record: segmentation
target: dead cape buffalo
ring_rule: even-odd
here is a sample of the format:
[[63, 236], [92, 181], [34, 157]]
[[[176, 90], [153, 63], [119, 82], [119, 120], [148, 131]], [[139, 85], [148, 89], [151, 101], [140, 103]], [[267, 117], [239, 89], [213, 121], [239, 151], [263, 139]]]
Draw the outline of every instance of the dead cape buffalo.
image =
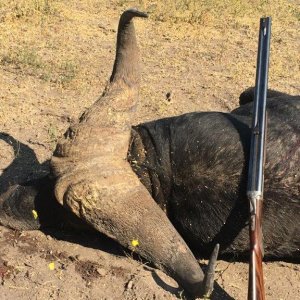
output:
[[[176, 279], [186, 291], [195, 296], [201, 296], [211, 290], [213, 276], [205, 276], [187, 244], [202, 255], [214, 253], [210, 263], [213, 270], [219, 244], [221, 254], [247, 255], [249, 247], [248, 234], [248, 201], [246, 197], [246, 180], [252, 106], [253, 89], [246, 90], [239, 99], [242, 105], [231, 113], [209, 112], [196, 112], [146, 123], [131, 127], [131, 121], [137, 101], [140, 78], [139, 57], [132, 17], [147, 17], [144, 13], [131, 8], [121, 15], [118, 31], [116, 57], [111, 78], [101, 97], [83, 113], [77, 124], [71, 126], [57, 146], [51, 161], [51, 174], [45, 178], [24, 184], [14, 185], [3, 191], [0, 200], [0, 222], [4, 225], [18, 229], [28, 229], [57, 225], [65, 221], [78, 226], [90, 226], [119, 242], [123, 246], [132, 249]], [[300, 199], [299, 195], [300, 137], [300, 97], [269, 90], [267, 103], [268, 117], [267, 158], [266, 163], [263, 226], [265, 258], [296, 258], [300, 256]], [[38, 211], [39, 219], [35, 220], [31, 214], [32, 208]], [[138, 240], [139, 246], [132, 245], [132, 240]]]

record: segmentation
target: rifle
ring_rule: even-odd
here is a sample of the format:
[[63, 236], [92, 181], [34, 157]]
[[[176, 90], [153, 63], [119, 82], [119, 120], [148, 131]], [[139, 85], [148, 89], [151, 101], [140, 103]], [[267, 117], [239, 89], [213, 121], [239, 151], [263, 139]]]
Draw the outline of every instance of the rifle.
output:
[[262, 208], [263, 196], [264, 174], [265, 149], [266, 133], [266, 102], [268, 79], [269, 53], [270, 47], [271, 21], [271, 17], [260, 18], [259, 40], [257, 61], [256, 78], [254, 97], [252, 123], [250, 155], [248, 174], [247, 196], [250, 203], [250, 218], [249, 222], [250, 248], [249, 280], [248, 291], [248, 300], [264, 300], [265, 298], [262, 263], [263, 253], [262, 228]]

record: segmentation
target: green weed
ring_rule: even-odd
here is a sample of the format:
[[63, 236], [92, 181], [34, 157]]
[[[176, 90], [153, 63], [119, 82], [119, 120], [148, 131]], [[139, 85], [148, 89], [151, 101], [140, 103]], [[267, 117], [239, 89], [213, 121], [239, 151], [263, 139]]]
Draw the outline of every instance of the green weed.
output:
[[37, 54], [35, 49], [33, 49], [25, 47], [25, 48], [16, 49], [14, 52], [9, 53], [2, 56], [1, 61], [0, 61], [2, 65], [8, 65], [6, 64], [14, 65], [19, 69], [21, 69], [25, 67], [31, 67], [35, 69], [38, 69], [42, 67], [42, 61], [38, 54]]
[[78, 66], [73, 62], [69, 60], [65, 61], [60, 61], [54, 64], [53, 65], [53, 61], [43, 60], [41, 56], [38, 53], [36, 49], [24, 47], [17, 49], [13, 52], [4, 54], [0, 60], [0, 65], [11, 67], [16, 73], [20, 73], [36, 77], [43, 80], [58, 84], [65, 87], [75, 78], [78, 72]]
[[59, 70], [58, 77], [57, 75], [56, 82], [57, 82], [63, 86], [64, 86], [69, 83], [76, 77], [78, 69], [77, 65], [71, 61], [67, 61], [65, 62], [64, 62], [60, 65]]

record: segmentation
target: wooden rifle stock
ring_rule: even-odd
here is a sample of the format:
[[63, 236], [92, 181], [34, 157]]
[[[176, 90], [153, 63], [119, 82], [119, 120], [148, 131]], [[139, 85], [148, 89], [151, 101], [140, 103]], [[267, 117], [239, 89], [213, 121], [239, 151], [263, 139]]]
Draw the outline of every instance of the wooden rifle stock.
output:
[[250, 254], [249, 275], [248, 300], [265, 300], [265, 295], [264, 284], [262, 263], [263, 255], [262, 227], [262, 199], [258, 199], [260, 200], [256, 200], [256, 214], [249, 218], [254, 218], [250, 222], [250, 226], [255, 223], [254, 230], [250, 229]]
[[250, 202], [250, 220], [249, 224], [250, 240], [250, 256], [249, 273], [248, 300], [264, 300], [265, 296], [262, 264], [263, 252], [262, 221], [263, 188], [264, 182], [265, 140], [266, 142], [266, 101], [268, 78], [269, 55], [270, 45], [271, 18], [261, 18], [260, 22], [259, 41], [257, 61], [256, 80], [254, 96], [252, 124], [251, 143], [248, 176], [247, 196]]

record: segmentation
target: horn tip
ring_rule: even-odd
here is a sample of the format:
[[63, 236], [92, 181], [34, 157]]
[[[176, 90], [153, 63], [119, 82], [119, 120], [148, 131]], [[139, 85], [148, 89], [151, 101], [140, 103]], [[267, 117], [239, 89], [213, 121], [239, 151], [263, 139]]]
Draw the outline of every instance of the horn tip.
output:
[[123, 15], [132, 15], [130, 16], [135, 17], [148, 18], [148, 14], [139, 10], [136, 8], [130, 8], [126, 10], [123, 13]]
[[203, 295], [204, 299], [208, 299], [212, 293], [213, 292], [214, 278], [215, 270], [217, 259], [219, 253], [220, 245], [218, 244], [216, 244], [214, 248], [209, 261], [207, 270], [205, 274], [203, 285]]

